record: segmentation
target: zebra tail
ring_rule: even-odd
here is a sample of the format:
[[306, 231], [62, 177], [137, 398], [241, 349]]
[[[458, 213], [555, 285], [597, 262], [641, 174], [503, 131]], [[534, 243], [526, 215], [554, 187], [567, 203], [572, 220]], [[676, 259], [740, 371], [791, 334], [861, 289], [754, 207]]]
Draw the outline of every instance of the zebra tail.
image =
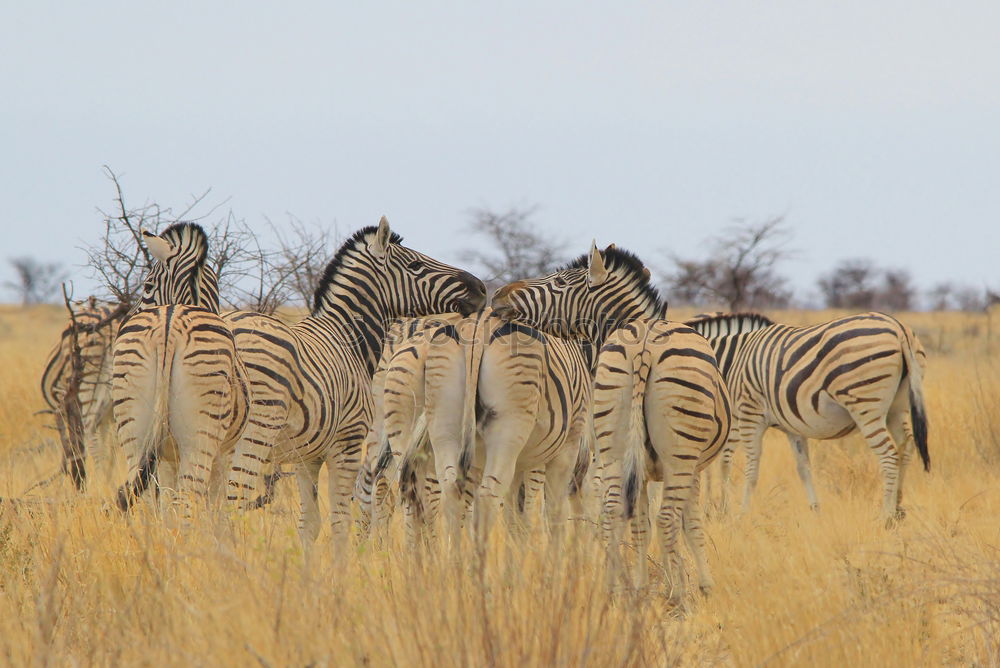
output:
[[633, 391], [630, 412], [631, 416], [623, 468], [623, 497], [625, 505], [625, 519], [631, 519], [634, 515], [636, 505], [645, 476], [644, 464], [646, 435], [644, 409], [645, 390], [650, 368], [650, 354], [644, 345], [642, 351], [633, 358]]
[[458, 462], [460, 478], [466, 480], [472, 465], [474, 455], [477, 425], [476, 414], [476, 404], [478, 397], [478, 381], [481, 363], [485, 347], [480, 335], [480, 324], [489, 317], [489, 310], [475, 316], [471, 342], [467, 345], [463, 345], [463, 352], [465, 364], [465, 392], [463, 402], [461, 425], [462, 451]]
[[923, 374], [923, 368], [917, 357], [915, 348], [920, 345], [910, 332], [906, 332], [904, 338], [904, 352], [909, 378], [909, 398], [913, 437], [924, 466], [925, 471], [930, 471], [930, 458], [928, 446], [928, 425], [922, 388]]

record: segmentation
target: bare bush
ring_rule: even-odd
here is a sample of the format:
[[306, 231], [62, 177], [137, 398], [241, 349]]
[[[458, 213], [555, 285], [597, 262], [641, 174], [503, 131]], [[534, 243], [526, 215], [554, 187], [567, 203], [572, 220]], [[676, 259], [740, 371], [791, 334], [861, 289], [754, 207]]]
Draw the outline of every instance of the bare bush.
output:
[[56, 263], [46, 263], [30, 257], [9, 258], [9, 262], [17, 276], [17, 281], [6, 281], [3, 285], [16, 293], [21, 303], [25, 306], [52, 301], [59, 293], [60, 286], [68, 275], [63, 265]]
[[905, 311], [913, 309], [916, 291], [908, 271], [900, 269], [881, 269], [871, 260], [859, 258], [842, 260], [833, 269], [817, 281], [827, 307], [857, 310], [866, 310]]
[[489, 250], [467, 249], [460, 255], [462, 261], [477, 265], [477, 269], [490, 291], [515, 280], [547, 274], [555, 270], [557, 266], [565, 261], [565, 242], [554, 239], [538, 231], [539, 225], [532, 220], [539, 207], [534, 206], [525, 208], [514, 207], [500, 213], [483, 208], [472, 210], [469, 228], [473, 234], [486, 239]]
[[703, 260], [684, 259], [671, 255], [676, 271], [666, 277], [670, 296], [678, 302], [699, 306], [723, 304], [731, 311], [784, 306], [790, 301], [791, 293], [787, 287], [787, 279], [777, 273], [776, 266], [794, 253], [785, 247], [792, 234], [781, 216], [758, 222], [740, 221], [726, 229], [724, 234], [707, 242], [711, 249], [709, 257]]
[[275, 264], [276, 276], [273, 280], [281, 279], [290, 298], [301, 301], [305, 306], [311, 306], [313, 295], [322, 277], [333, 249], [338, 248], [343, 240], [335, 225], [332, 229], [322, 227], [318, 224], [308, 225], [293, 216], [289, 216], [288, 232], [284, 232], [268, 220], [278, 240]]
[[213, 223], [207, 223], [221, 205], [208, 207], [205, 202], [210, 190], [194, 196], [188, 205], [177, 213], [154, 202], [131, 208], [126, 204], [120, 181], [115, 173], [105, 166], [105, 171], [115, 187], [117, 210], [110, 212], [102, 211], [104, 231], [99, 240], [84, 247], [92, 277], [97, 279], [105, 291], [101, 296], [131, 306], [138, 299], [142, 286], [142, 280], [152, 260], [141, 240], [141, 230], [157, 232], [176, 222], [198, 222], [207, 228], [209, 236], [209, 262], [218, 275], [221, 300], [227, 306], [271, 313], [288, 298], [278, 254], [265, 251], [248, 225], [230, 211], [221, 219]]
[[990, 303], [991, 291], [977, 288], [972, 286], [950, 282], [940, 282], [926, 292], [927, 307], [932, 310], [939, 311], [954, 310], [975, 312], [984, 310]]

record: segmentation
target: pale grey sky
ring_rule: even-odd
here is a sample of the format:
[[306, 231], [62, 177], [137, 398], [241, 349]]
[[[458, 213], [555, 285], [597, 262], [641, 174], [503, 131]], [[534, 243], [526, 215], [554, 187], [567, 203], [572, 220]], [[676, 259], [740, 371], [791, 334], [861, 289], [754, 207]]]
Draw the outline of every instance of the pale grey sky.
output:
[[[735, 216], [755, 219], [786, 213], [800, 255], [784, 267], [802, 297], [814, 290], [815, 278], [843, 257], [865, 256], [911, 270], [921, 287], [946, 279], [998, 286], [1000, 205], [1000, 3], [993, 2], [792, 2], [374, 2], [370, 3], [178, 2], [7, 2], [0, 10], [0, 186], [5, 259], [19, 255], [81, 263], [78, 244], [101, 233], [96, 207], [111, 207], [113, 194], [100, 166], [118, 171], [131, 201], [178, 205], [207, 188], [255, 227], [292, 213], [305, 221], [338, 222], [343, 231], [374, 223], [383, 212], [412, 247], [456, 262], [469, 207], [539, 203], [538, 222], [553, 234], [571, 240], [573, 254], [586, 250], [592, 237], [636, 250], [649, 263], [660, 260], [659, 249], [697, 256], [704, 239], [726, 227]], [[4, 261], [0, 280], [12, 277]]]

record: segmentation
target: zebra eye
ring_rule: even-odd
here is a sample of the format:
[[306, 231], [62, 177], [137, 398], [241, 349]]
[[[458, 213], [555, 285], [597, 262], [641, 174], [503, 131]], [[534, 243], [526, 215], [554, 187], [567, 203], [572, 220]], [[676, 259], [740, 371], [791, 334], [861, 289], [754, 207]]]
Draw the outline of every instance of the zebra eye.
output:
[[556, 287], [563, 288], [567, 286], [567, 281], [563, 277], [557, 276], [553, 282]]
[[414, 260], [407, 265], [407, 268], [411, 271], [416, 272], [422, 270], [424, 267], [424, 263], [419, 260]]

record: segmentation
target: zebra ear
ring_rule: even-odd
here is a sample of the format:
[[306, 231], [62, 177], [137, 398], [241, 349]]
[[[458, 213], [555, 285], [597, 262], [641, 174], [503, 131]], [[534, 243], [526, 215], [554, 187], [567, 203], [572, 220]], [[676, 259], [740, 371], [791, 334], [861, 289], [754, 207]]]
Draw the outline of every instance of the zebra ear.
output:
[[588, 272], [588, 277], [591, 287], [601, 285], [608, 277], [608, 272], [604, 263], [603, 256], [596, 246], [596, 242], [592, 242]]
[[616, 249], [616, 244], [612, 243], [606, 247], [605, 252], [611, 251]]
[[172, 248], [170, 243], [158, 236], [146, 230], [142, 230], [141, 234], [146, 245], [152, 255], [161, 262], [166, 262], [170, 255]]
[[378, 260], [384, 260], [391, 238], [391, 230], [387, 218], [383, 215], [379, 222], [378, 228], [373, 239], [369, 245], [369, 250]]

